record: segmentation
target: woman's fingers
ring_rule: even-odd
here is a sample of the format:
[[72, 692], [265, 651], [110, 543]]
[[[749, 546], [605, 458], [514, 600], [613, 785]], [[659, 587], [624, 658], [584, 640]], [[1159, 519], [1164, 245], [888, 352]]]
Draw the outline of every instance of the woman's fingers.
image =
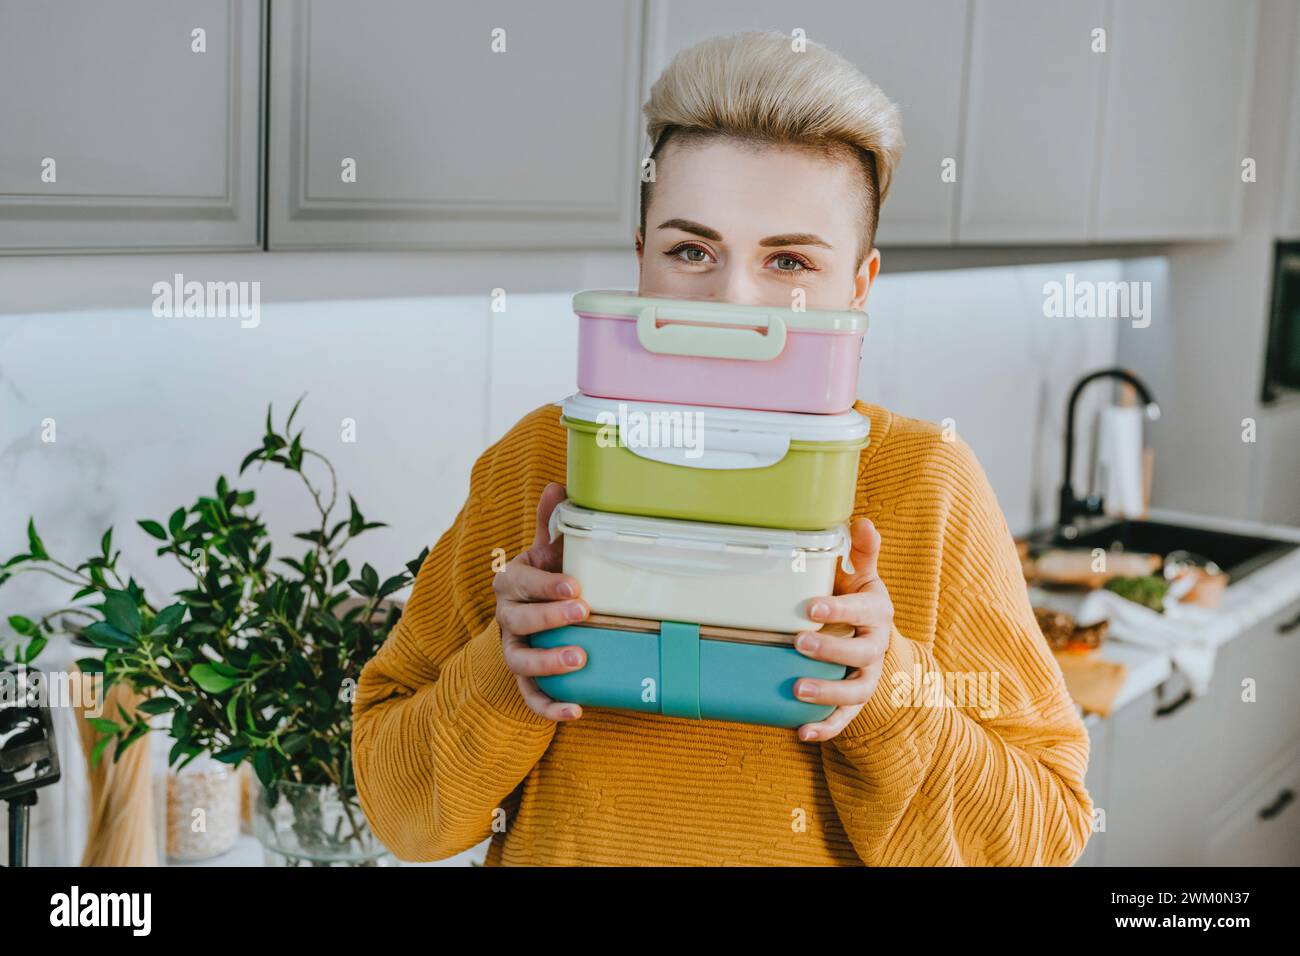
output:
[[499, 601], [496, 616], [503, 630], [513, 635], [526, 636], [582, 621], [590, 614], [589, 608], [581, 598], [569, 601], [534, 603], [522, 603], [510, 601]]
[[864, 705], [857, 705], [837, 707], [825, 720], [802, 725], [798, 730], [799, 740], [807, 742], [829, 740], [840, 734], [862, 709]]
[[850, 672], [843, 680], [823, 680], [812, 678], [802, 678], [796, 681], [794, 691], [796, 698], [804, 702], [837, 707], [859, 705], [865, 704], [874, 691], [879, 677], [879, 668], [871, 668], [866, 670]]
[[834, 590], [837, 594], [858, 591], [878, 580], [877, 564], [881, 546], [881, 536], [869, 518], [861, 517], [854, 520], [850, 526], [851, 547], [850, 552], [850, 562], [854, 569], [852, 573], [847, 573], [837, 564], [836, 578]]
[[504, 571], [494, 576], [493, 587], [498, 599], [517, 602], [532, 601], [554, 601], [577, 597], [580, 592], [580, 586], [576, 579], [570, 576], [535, 567], [524, 561], [517, 559], [510, 562]]
[[569, 645], [553, 648], [533, 648], [525, 640], [513, 639], [503, 644], [503, 656], [509, 670], [518, 676], [531, 677], [558, 675], [582, 669], [586, 664], [586, 652], [579, 646]]
[[582, 716], [582, 709], [578, 704], [555, 701], [541, 691], [534, 678], [516, 675], [516, 680], [522, 697], [529, 708], [542, 717], [556, 721], [576, 720]]
[[852, 669], [867, 668], [882, 660], [888, 648], [889, 632], [883, 629], [877, 629], [851, 637], [838, 637], [819, 632], [803, 632], [796, 636], [794, 647], [808, 658], [835, 664], [841, 664]]
[[887, 591], [877, 578], [875, 583], [866, 586], [866, 590], [811, 599], [807, 607], [807, 614], [812, 621], [819, 623], [847, 623], [861, 630], [886, 627], [893, 621], [893, 607]]

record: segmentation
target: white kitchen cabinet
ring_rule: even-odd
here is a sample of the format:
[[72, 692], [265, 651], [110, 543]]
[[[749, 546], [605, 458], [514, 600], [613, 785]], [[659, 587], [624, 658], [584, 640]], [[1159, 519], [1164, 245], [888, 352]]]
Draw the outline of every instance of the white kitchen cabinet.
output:
[[[1103, 825], [1109, 816], [1109, 792], [1111, 776], [1112, 721], [1108, 719], [1091, 720], [1085, 724], [1090, 738], [1089, 763], [1085, 780], [1085, 784], [1094, 807], [1095, 826]], [[1080, 866], [1106, 866], [1106, 850], [1109, 828], [1093, 832], [1083, 854], [1075, 865]]]
[[1091, 235], [1094, 240], [1206, 239], [1232, 236], [1239, 228], [1244, 185], [1241, 177], [1252, 93], [1258, 9], [1257, 0], [1147, 0], [1115, 3], [1108, 32], [1108, 62], [1095, 220]]
[[1113, 715], [1113, 726], [1104, 857], [1106, 866], [1154, 866], [1199, 865], [1204, 859], [1208, 822], [1215, 808], [1208, 783], [1216, 772], [1214, 749], [1206, 744], [1212, 739], [1215, 720], [1214, 691], [1203, 697], [1191, 697], [1177, 675], [1161, 686]]
[[637, 0], [574, 0], [563, 7], [493, 1], [463, 5], [384, 0], [359, 5], [337, 0], [282, 0], [272, 7], [268, 217], [270, 249], [366, 248], [526, 248], [632, 246], [638, 162], [635, 149], [639, 102], [641, 3]]
[[1216, 815], [1211, 824], [1206, 863], [1213, 866], [1300, 866], [1300, 747], [1291, 746], [1254, 785]]
[[1105, 0], [1085, 0], [1063, 5], [1024, 0], [974, 0], [964, 146], [961, 165], [958, 239], [962, 244], [1028, 242], [1081, 242], [1086, 241], [1097, 154], [1095, 147], [1108, 54], [1093, 52], [1093, 31], [1105, 25]]
[[46, 3], [0, 0], [0, 171], [0, 252], [31, 253], [257, 248], [260, 242], [260, 153], [262, 4], [257, 0], [194, 0], [185, 5], [159, 0], [127, 0], [111, 4], [87, 0]]
[[672, 0], [648, 0], [645, 92], [676, 52], [710, 36], [753, 30], [773, 30], [788, 35], [800, 28], [809, 40], [820, 42], [854, 63], [900, 106], [906, 149], [882, 211], [877, 242], [882, 246], [952, 244], [958, 184], [941, 179], [944, 160], [959, 157], [962, 77], [965, 61], [968, 0], [931, 0], [923, 4], [900, 3], [895, 0], [834, 0], [798, 7], [775, 0], [721, 0], [704, 4]]
[[1217, 802], [1229, 802], [1237, 797], [1279, 753], [1300, 741], [1300, 698], [1294, 686], [1300, 674], [1300, 602], [1294, 602], [1219, 649], [1215, 664], [1215, 682], [1223, 688], [1216, 701], [1215, 742], [1217, 771], [1207, 782]]
[[1279, 172], [1281, 179], [1281, 199], [1278, 210], [1278, 232], [1281, 237], [1291, 239], [1300, 239], [1300, 6], [1292, 5], [1292, 34], [1290, 48], [1292, 52], [1288, 65], [1290, 72], [1289, 94], [1287, 102], [1289, 113], [1282, 167]]

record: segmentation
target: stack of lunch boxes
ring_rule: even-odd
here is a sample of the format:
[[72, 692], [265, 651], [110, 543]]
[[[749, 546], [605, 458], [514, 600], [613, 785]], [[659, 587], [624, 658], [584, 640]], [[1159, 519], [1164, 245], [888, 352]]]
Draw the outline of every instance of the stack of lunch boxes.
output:
[[[811, 599], [832, 594], [837, 562], [850, 571], [848, 523], [854, 504], [858, 459], [868, 440], [869, 419], [853, 410], [866, 317], [861, 311], [806, 311], [636, 296], [630, 293], [592, 291], [577, 294], [573, 305], [580, 318], [578, 393], [564, 401], [562, 422], [568, 431], [567, 496], [551, 515], [551, 536], [564, 535], [564, 572], [578, 580], [592, 614], [585, 622], [533, 635], [533, 647], [583, 646], [589, 661], [580, 671], [538, 679], [542, 690], [556, 700], [668, 715], [793, 727], [824, 718], [833, 708], [798, 701], [792, 691], [798, 677], [842, 679], [846, 668], [809, 659], [793, 648], [795, 634], [817, 627], [806, 615]], [[852, 634], [848, 625], [825, 625], [828, 633]]]

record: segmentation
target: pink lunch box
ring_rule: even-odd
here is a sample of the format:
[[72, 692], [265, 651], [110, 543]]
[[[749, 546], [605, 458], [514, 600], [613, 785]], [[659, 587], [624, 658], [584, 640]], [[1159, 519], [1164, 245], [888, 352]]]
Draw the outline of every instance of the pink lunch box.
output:
[[580, 316], [578, 386], [584, 394], [605, 398], [806, 413], [843, 413], [856, 401], [860, 354], [868, 317], [861, 311], [805, 311], [710, 301], [641, 297], [625, 291], [583, 291], [574, 296], [574, 311]]

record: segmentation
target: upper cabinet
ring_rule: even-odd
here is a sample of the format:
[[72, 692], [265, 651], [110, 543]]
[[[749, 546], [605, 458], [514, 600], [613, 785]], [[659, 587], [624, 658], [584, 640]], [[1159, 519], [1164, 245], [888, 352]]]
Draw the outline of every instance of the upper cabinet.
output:
[[1146, 0], [1114, 3], [1108, 38], [1109, 60], [1095, 224], [1091, 238], [1098, 240], [1206, 239], [1230, 236], [1239, 230], [1243, 192], [1242, 172], [1252, 91], [1258, 8], [1256, 0]]
[[262, 6], [258, 0], [132, 0], [110, 4], [95, 0], [62, 0], [58, 3], [0, 0], [0, 171], [0, 252], [38, 253], [170, 249], [252, 249], [260, 246], [260, 218]]
[[1256, 0], [1144, 0], [1140, 3], [1081, 0], [1064, 5], [1018, 0], [974, 0], [958, 238], [963, 244], [1211, 239], [1230, 236], [1239, 229], [1243, 184], [1241, 176], [1253, 75], [1257, 14]]
[[1094, 31], [1104, 27], [1105, 0], [1077, 0], [1068, 4], [1046, 4], [1038, 0], [975, 0], [971, 24], [971, 46], [964, 145], [961, 164], [958, 239], [964, 243], [997, 242], [1082, 242], [1087, 238], [1104, 76], [1105, 54], [1094, 52]]
[[887, 245], [946, 244], [952, 243], [957, 191], [956, 183], [943, 179], [944, 162], [959, 156], [963, 73], [969, 0], [930, 0], [922, 4], [882, 0], [843, 0], [798, 6], [776, 0], [730, 0], [697, 4], [683, 0], [650, 0], [647, 21], [645, 91], [677, 51], [707, 37], [750, 30], [774, 30], [791, 36], [797, 28], [809, 39], [830, 47], [858, 66], [900, 106], [906, 148], [881, 215], [878, 241]]
[[[637, 221], [638, 180], [646, 143], [641, 109], [652, 83], [676, 52], [705, 37], [761, 29], [825, 44], [858, 66], [900, 106], [906, 147], [880, 220], [879, 244], [897, 246], [1205, 240], [1233, 236], [1239, 229], [1260, 0], [926, 0], [825, 0], [801, 7], [774, 0], [567, 0], [563, 5], [484, 0], [471, 4], [328, 0], [61, 0], [57, 3], [0, 1], [0, 253], [257, 249], [461, 249], [630, 248]], [[1291, 96], [1278, 233], [1300, 237], [1300, 66], [1292, 62]], [[1291, 43], [1300, 62], [1300, 27]]]
[[270, 248], [519, 248], [632, 245], [638, 165], [635, 149], [639, 99], [641, 3], [637, 0], [572, 0], [562, 5], [497, 2], [450, 4], [384, 0], [359, 4], [337, 0], [281, 0], [272, 6], [268, 222]]
[[1278, 232], [1281, 237], [1289, 239], [1300, 239], [1300, 8], [1293, 8], [1292, 34], [1289, 47], [1294, 52], [1289, 61], [1290, 77], [1288, 105], [1289, 115], [1281, 175], [1281, 201], [1278, 212]]

